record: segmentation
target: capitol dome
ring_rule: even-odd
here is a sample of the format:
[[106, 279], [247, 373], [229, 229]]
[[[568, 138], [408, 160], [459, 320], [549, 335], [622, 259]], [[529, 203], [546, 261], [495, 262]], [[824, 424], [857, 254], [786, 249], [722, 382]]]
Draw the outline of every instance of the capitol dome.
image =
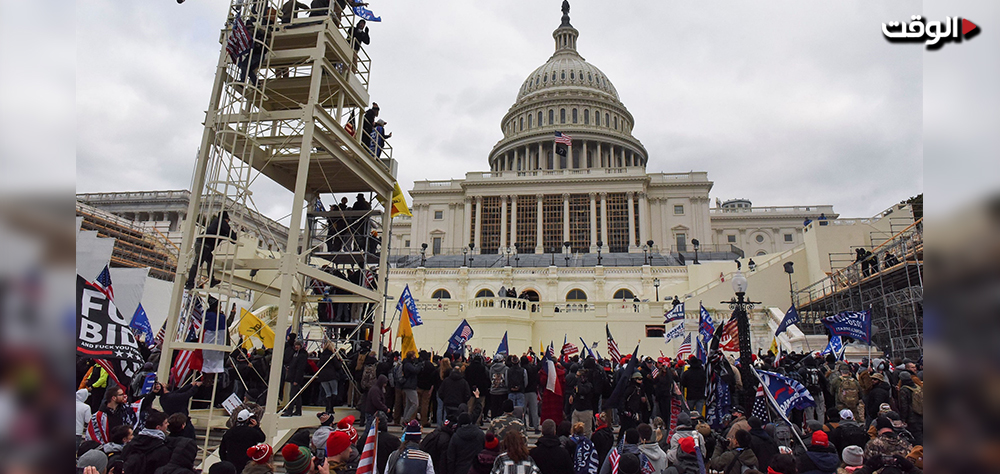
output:
[[[515, 101], [500, 123], [504, 138], [494, 146], [489, 158], [491, 171], [579, 170], [597, 168], [645, 167], [648, 156], [642, 144], [632, 136], [633, 118], [619, 98], [618, 92], [606, 74], [583, 58], [577, 50], [578, 31], [570, 23], [568, 2], [564, 1], [562, 23], [552, 34], [555, 41], [555, 51], [545, 63], [537, 68], [522, 82]], [[569, 136], [574, 143], [564, 148], [554, 143], [556, 132]]]

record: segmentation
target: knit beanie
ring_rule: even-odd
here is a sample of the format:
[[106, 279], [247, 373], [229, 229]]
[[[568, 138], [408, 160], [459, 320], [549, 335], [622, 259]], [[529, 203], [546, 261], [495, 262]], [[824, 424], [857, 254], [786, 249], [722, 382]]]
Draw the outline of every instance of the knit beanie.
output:
[[347, 433], [352, 444], [357, 442], [359, 435], [357, 431], [354, 426], [355, 418], [354, 416], [349, 415], [340, 420], [337, 424], [337, 431], [343, 431]]
[[332, 457], [341, 454], [351, 446], [350, 436], [346, 432], [337, 430], [332, 432], [328, 438], [326, 444], [327, 452], [327, 456]]
[[487, 432], [484, 437], [484, 447], [491, 450], [497, 448], [499, 441], [497, 437], [491, 432]]
[[856, 445], [852, 445], [844, 448], [842, 452], [842, 458], [845, 464], [852, 467], [862, 466], [864, 463], [864, 453], [862, 448]]
[[634, 453], [626, 453], [621, 456], [619, 463], [619, 473], [624, 474], [637, 474], [640, 470], [641, 467], [639, 458]]
[[261, 464], [267, 464], [270, 460], [273, 454], [273, 448], [269, 445], [265, 443], [260, 443], [247, 449], [247, 455], [254, 463]]
[[411, 420], [407, 425], [405, 429], [404, 437], [404, 441], [419, 443], [421, 435], [421, 426], [418, 420]]
[[285, 469], [288, 474], [299, 474], [306, 473], [309, 469], [310, 460], [312, 456], [310, 450], [305, 447], [300, 447], [294, 444], [289, 443], [282, 448], [281, 453], [284, 460], [284, 465]]
[[689, 436], [690, 437], [684, 437], [679, 440], [679, 445], [682, 451], [688, 454], [695, 454], [696, 444], [694, 438]]
[[97, 449], [93, 449], [88, 451], [78, 458], [76, 466], [79, 468], [94, 467], [100, 472], [104, 472], [107, 468], [108, 462], [108, 456], [103, 452]]

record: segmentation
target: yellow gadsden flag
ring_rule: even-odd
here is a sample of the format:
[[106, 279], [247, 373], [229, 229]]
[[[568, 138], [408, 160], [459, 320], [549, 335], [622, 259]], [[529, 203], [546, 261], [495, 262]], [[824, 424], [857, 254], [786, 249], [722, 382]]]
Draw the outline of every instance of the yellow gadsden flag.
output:
[[248, 351], [254, 348], [253, 338], [259, 340], [265, 348], [273, 348], [275, 335], [273, 330], [254, 315], [246, 310], [241, 308], [241, 320], [238, 329], [239, 334], [244, 337], [244, 341], [243, 345]]
[[400, 320], [398, 328], [398, 337], [402, 340], [400, 353], [404, 358], [408, 352], [412, 351], [416, 354], [418, 351], [413, 334], [406, 305], [403, 305], [400, 316]]
[[779, 352], [778, 346], [776, 341], [776, 337], [772, 339], [772, 342], [769, 349], [769, 352], [776, 356], [780, 353]]
[[403, 193], [398, 183], [395, 183], [391, 203], [390, 217], [394, 217], [395, 215], [400, 214], [413, 217], [409, 209], [404, 197]]

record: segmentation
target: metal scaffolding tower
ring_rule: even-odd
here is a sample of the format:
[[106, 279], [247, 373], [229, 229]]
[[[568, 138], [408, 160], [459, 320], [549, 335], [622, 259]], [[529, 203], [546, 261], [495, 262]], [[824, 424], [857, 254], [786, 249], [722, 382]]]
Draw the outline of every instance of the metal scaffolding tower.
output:
[[[357, 19], [352, 12], [321, 9], [282, 15], [279, 0], [231, 0], [228, 18], [220, 39], [222, 43], [195, 171], [166, 327], [158, 373], [163, 381], [187, 350], [232, 352], [236, 348], [207, 330], [197, 321], [203, 309], [217, 303], [220, 311], [227, 311], [236, 295], [249, 295], [254, 307], [263, 299], [277, 300], [275, 336], [262, 427], [272, 441], [279, 431], [278, 409], [286, 330], [301, 331], [302, 324], [314, 320], [318, 302], [364, 304], [365, 310], [354, 326], [371, 325], [373, 334], [380, 334], [384, 284], [387, 271], [389, 212], [383, 212], [391, 201], [396, 165], [387, 143], [375, 151], [362, 141], [360, 121], [369, 102], [368, 83], [371, 62], [352, 34]], [[269, 231], [233, 217], [229, 224], [235, 233], [220, 232], [221, 214], [199, 215], [202, 209], [224, 209], [240, 204], [256, 211], [262, 203], [253, 201], [256, 196], [280, 196], [265, 203], [271, 211], [287, 195], [289, 232], [282, 248], [264, 250], [253, 244], [251, 238], [265, 239]], [[370, 209], [347, 216], [352, 224], [334, 234], [353, 237], [354, 242], [331, 251], [317, 229], [320, 219], [338, 217], [316, 207], [321, 194], [360, 193]], [[366, 272], [371, 276], [358, 282], [334, 274], [338, 272]], [[315, 287], [333, 288], [332, 294], [316, 294]], [[240, 321], [230, 321], [231, 332]], [[343, 342], [347, 336], [329, 338]], [[188, 275], [194, 265], [193, 282]]]

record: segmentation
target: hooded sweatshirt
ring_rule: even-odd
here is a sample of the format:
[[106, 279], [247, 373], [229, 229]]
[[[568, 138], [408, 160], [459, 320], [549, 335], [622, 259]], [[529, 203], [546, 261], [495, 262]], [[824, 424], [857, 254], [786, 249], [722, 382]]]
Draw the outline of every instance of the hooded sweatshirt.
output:
[[536, 441], [536, 446], [530, 450], [529, 454], [538, 467], [541, 474], [574, 474], [573, 461], [569, 453], [563, 447], [558, 437], [551, 435], [544, 435]]
[[384, 389], [389, 379], [384, 375], [379, 375], [372, 387], [368, 391], [363, 404], [365, 413], [373, 414], [379, 411], [388, 412], [389, 410], [384, 401], [385, 397]]
[[196, 444], [193, 440], [185, 438], [178, 438], [171, 454], [170, 461], [166, 464], [156, 469], [155, 474], [194, 474], [193, 467], [197, 457], [198, 449]]
[[460, 370], [453, 369], [448, 376], [442, 381], [438, 390], [438, 394], [444, 406], [452, 408], [456, 407], [462, 403], [467, 402], [472, 394], [468, 383]]
[[798, 470], [800, 474], [831, 474], [836, 472], [840, 464], [840, 460], [835, 448], [831, 447], [814, 446], [810, 446], [804, 456], [798, 457]]
[[491, 383], [490, 388], [490, 395], [505, 395], [509, 393], [506, 378], [506, 371], [507, 367], [503, 361], [496, 361], [490, 367], [489, 374]]
[[85, 402], [91, 393], [86, 389], [79, 389], [75, 395], [76, 399], [75, 410], [75, 434], [79, 436], [84, 434], [92, 415], [90, 406]]
[[471, 468], [473, 459], [484, 449], [484, 433], [478, 426], [473, 423], [469, 423], [459, 427], [452, 436], [449, 445], [447, 452], [447, 461], [450, 468], [449, 474], [468, 474]]
[[678, 451], [676, 462], [672, 462], [671, 465], [677, 469], [678, 474], [701, 474], [696, 455], [687, 453], [683, 451]]
[[639, 449], [650, 461], [654, 468], [654, 473], [662, 473], [668, 466], [668, 462], [666, 454], [656, 442], [649, 442], [638, 445]]

